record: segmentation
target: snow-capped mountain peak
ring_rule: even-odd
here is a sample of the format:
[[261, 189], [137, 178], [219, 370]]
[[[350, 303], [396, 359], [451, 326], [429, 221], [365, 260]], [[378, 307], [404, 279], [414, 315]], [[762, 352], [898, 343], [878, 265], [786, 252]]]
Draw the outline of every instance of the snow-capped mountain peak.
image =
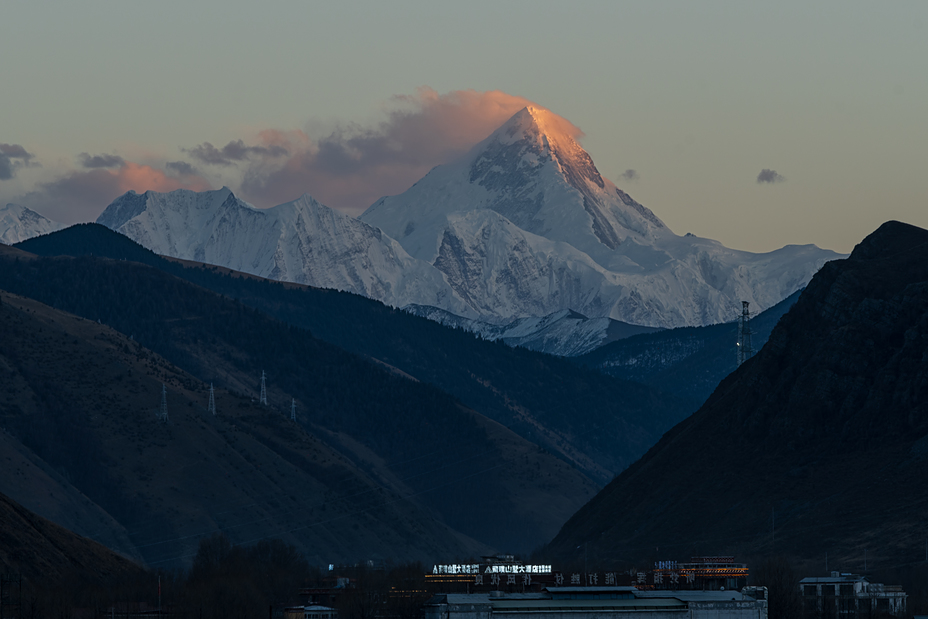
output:
[[[403, 194], [382, 198], [359, 217], [399, 241], [410, 254], [437, 267], [462, 299], [469, 299], [484, 318], [539, 316], [570, 308], [592, 317], [608, 317], [633, 323], [662, 327], [705, 324], [730, 320], [744, 299], [760, 310], [770, 306], [804, 285], [823, 262], [840, 256], [814, 247], [787, 249], [764, 255], [730, 250], [711, 240], [677, 236], [653, 213], [600, 174], [588, 153], [576, 142], [581, 132], [566, 120], [543, 108], [525, 107], [459, 160], [436, 168]], [[497, 217], [477, 216], [491, 210]], [[493, 307], [501, 314], [486, 317]]]
[[453, 213], [487, 208], [498, 213], [523, 230], [556, 241], [566, 242], [587, 253], [608, 267], [615, 249], [629, 237], [639, 240], [654, 239], [668, 232], [665, 225], [649, 210], [637, 203], [600, 174], [588, 153], [576, 142], [581, 132], [566, 120], [543, 108], [527, 107], [518, 112], [459, 161], [436, 168], [404, 194], [380, 199], [361, 216], [362, 220], [378, 227], [401, 242], [412, 255], [428, 261], [434, 260], [439, 249], [434, 239]]
[[[732, 319], [746, 300], [756, 312], [771, 306], [806, 284], [823, 262], [840, 256], [813, 246], [794, 246], [763, 254], [731, 250], [712, 240], [674, 234], [654, 214], [602, 176], [578, 142], [579, 129], [547, 109], [526, 106], [457, 161], [434, 168], [404, 194], [380, 199], [357, 220], [323, 205], [308, 195], [269, 209], [257, 209], [237, 198], [228, 188], [207, 192], [127, 193], [110, 205], [98, 220], [159, 253], [223, 266], [271, 278], [356, 292], [394, 306], [425, 305], [497, 325], [510, 324], [515, 319], [553, 315], [570, 310], [588, 317], [587, 326], [604, 317], [653, 328], [710, 324]], [[580, 322], [566, 315], [556, 321], [563, 326]], [[549, 329], [548, 322], [528, 325]]]
[[65, 224], [55, 222], [28, 208], [17, 204], [8, 203], [5, 207], [0, 207], [0, 243], [10, 245], [64, 228]]
[[307, 193], [293, 201], [267, 209], [259, 209], [241, 200], [225, 187], [219, 190], [200, 192], [181, 190], [164, 193], [149, 191], [141, 195], [131, 191], [116, 199], [96, 220], [160, 254], [222, 266], [268, 278], [354, 292], [397, 306], [416, 303], [446, 307], [464, 316], [475, 316], [476, 312], [460, 300], [435, 268], [411, 257], [398, 243], [377, 229], [322, 204]]

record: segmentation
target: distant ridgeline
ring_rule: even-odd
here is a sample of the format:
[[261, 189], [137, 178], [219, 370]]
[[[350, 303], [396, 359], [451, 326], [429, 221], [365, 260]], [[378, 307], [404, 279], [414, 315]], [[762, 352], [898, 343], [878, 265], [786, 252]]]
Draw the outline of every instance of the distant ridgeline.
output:
[[469, 333], [448, 328], [354, 294], [274, 282], [195, 263], [183, 263], [162, 258], [121, 235], [97, 224], [84, 224], [17, 244], [18, 248], [41, 255], [93, 255], [148, 264], [160, 270], [239, 301], [287, 323], [310, 331], [313, 335], [359, 355], [380, 360], [424, 382], [434, 384], [475, 409], [571, 463], [597, 483], [604, 484], [648, 449], [665, 431], [699, 407], [698, 399], [670, 395], [651, 386], [602, 376], [564, 360], [499, 343], [483, 341]]
[[928, 512], [928, 312], [928, 230], [889, 221], [861, 242], [848, 259], [827, 262], [777, 324], [763, 349], [720, 383], [699, 411], [669, 431], [644, 457], [627, 469], [566, 523], [547, 551], [552, 558], [577, 561], [587, 545], [593, 558], [620, 556], [634, 561], [648, 558], [655, 548], [674, 548], [679, 555], [696, 554], [708, 545], [719, 551], [752, 557], [782, 555], [820, 570], [826, 559], [834, 568], [857, 570], [867, 561], [870, 570], [921, 564], [926, 557], [925, 516]]
[[[703, 403], [723, 379], [736, 369], [735, 345], [738, 329], [736, 321], [722, 324], [700, 327], [685, 327], [632, 336], [606, 345], [586, 354], [572, 359], [575, 363], [598, 370], [611, 376], [650, 385], [688, 399]], [[776, 305], [752, 317], [750, 321], [755, 351], [763, 347], [779, 319], [796, 303], [802, 291], [797, 291]]]

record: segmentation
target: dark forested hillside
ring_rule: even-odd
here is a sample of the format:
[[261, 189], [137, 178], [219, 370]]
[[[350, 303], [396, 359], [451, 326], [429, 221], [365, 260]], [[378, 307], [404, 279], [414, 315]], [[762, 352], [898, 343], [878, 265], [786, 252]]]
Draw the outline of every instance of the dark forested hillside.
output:
[[[198, 393], [200, 411], [206, 402], [206, 386], [212, 383], [241, 397], [256, 399], [262, 370], [268, 376], [268, 415], [282, 423], [288, 419], [292, 400], [297, 404], [297, 423], [365, 472], [368, 481], [437, 514], [440, 521], [488, 546], [515, 550], [531, 548], [549, 535], [596, 490], [580, 471], [466, 407], [438, 388], [409, 378], [317, 339], [305, 330], [270, 318], [252, 308], [139, 263], [85, 256], [76, 258], [6, 259], [0, 269], [0, 286], [115, 329], [130, 338], [118, 351], [131, 355], [140, 344], [193, 375], [179, 382], [186, 390]], [[69, 412], [75, 405], [73, 392], [59, 390], [79, 379], [58, 367], [64, 382], [59, 385], [48, 360], [25, 366], [18, 361], [32, 349], [17, 326], [14, 336], [3, 341], [5, 353], [30, 389], [48, 402], [35, 417], [24, 417], [21, 409], [8, 409], [6, 426], [42, 457], [57, 459], [54, 465], [78, 477], [78, 487], [131, 530], [139, 513], [151, 508], [130, 498], [104, 473], [114, 467], [88, 466], [100, 452], [99, 438], [87, 430], [88, 408]], [[86, 390], [100, 389], [104, 398], [120, 385], [99, 380], [116, 381], [103, 369], [99, 376], [81, 374]], [[450, 539], [426, 544], [434, 548], [475, 548], [473, 542], [460, 543]], [[408, 543], [392, 550], [401, 559], [420, 545]], [[150, 405], [157, 406], [157, 394], [152, 392]], [[77, 365], [71, 373], [85, 372], [87, 368]]]
[[[383, 557], [430, 557], [436, 554], [470, 553], [486, 547], [449, 528], [432, 507], [417, 499], [417, 480], [381, 478], [384, 472], [345, 456], [332, 442], [310, 432], [309, 410], [300, 409], [305, 423], [294, 423], [281, 411], [255, 402], [253, 398], [216, 385], [216, 416], [206, 411], [210, 386], [134, 341], [104, 325], [55, 310], [36, 301], [1, 292], [0, 301], [0, 423], [33, 457], [25, 466], [42, 464], [60, 473], [62, 480], [92, 501], [123, 528], [135, 554], [154, 567], [178, 566], [188, 561], [200, 537], [224, 532], [237, 543], [277, 536], [295, 544], [315, 562]], [[25, 503], [59, 490], [37, 479], [16, 499]], [[80, 534], [106, 542], [112, 522], [83, 522]], [[445, 395], [433, 400], [413, 395], [408, 400], [415, 405], [434, 403], [439, 414]], [[158, 420], [163, 385], [166, 389], [167, 424]], [[219, 368], [226, 361], [205, 351], [203, 361]], [[351, 386], [331, 381], [332, 390], [342, 393]], [[18, 467], [4, 471], [8, 476], [27, 474]], [[474, 436], [481, 436], [481, 429], [463, 428]], [[338, 395], [329, 400], [339, 413]], [[488, 433], [482, 445], [492, 445]]]
[[[736, 368], [736, 344], [738, 329], [737, 321], [712, 326], [679, 328], [634, 336], [608, 344], [572, 360], [577, 363], [615, 377], [650, 385], [667, 392], [698, 402], [704, 402], [720, 382]], [[776, 323], [798, 299], [800, 290], [776, 305], [752, 317], [750, 324], [754, 350], [760, 350], [768, 339]]]
[[102, 226], [86, 224], [26, 241], [17, 247], [43, 255], [99, 255], [145, 263], [243, 303], [345, 349], [381, 361], [421, 381], [435, 385], [459, 399], [465, 405], [505, 425], [518, 434], [560, 456], [598, 483], [605, 483], [641, 454], [667, 430], [697, 407], [699, 403], [667, 394], [639, 383], [607, 377], [557, 358], [478, 339], [467, 332], [453, 330], [352, 294], [279, 283], [209, 267], [166, 260]]
[[641, 563], [653, 558], [672, 559], [699, 555], [736, 554], [743, 557], [782, 554], [806, 565], [822, 566], [827, 555], [831, 569], [858, 572], [885, 569], [924, 562], [928, 521], [928, 329], [928, 230], [889, 221], [859, 244], [848, 259], [826, 263], [774, 330], [765, 348], [721, 383], [699, 411], [666, 434], [656, 446], [605, 488], [566, 524], [548, 548], [554, 557], [577, 557], [577, 547], [589, 548], [590, 558], [618, 557]]

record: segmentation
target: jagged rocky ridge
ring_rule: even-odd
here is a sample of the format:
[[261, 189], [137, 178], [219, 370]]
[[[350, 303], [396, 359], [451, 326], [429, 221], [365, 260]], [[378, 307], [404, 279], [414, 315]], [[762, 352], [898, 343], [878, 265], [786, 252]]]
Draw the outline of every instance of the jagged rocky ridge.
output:
[[400, 242], [411, 255], [437, 267], [456, 293], [483, 316], [502, 317], [545, 316], [568, 308], [591, 318], [607, 317], [635, 324], [662, 327], [705, 325], [731, 320], [746, 300], [758, 311], [771, 306], [802, 287], [823, 263], [839, 255], [813, 246], [790, 246], [760, 255], [726, 248], [718, 242], [689, 235], [677, 236], [652, 212], [599, 174], [590, 156], [575, 141], [570, 124], [549, 111], [531, 106], [520, 111], [461, 160], [436, 168], [402, 195], [383, 198], [362, 214], [361, 220], [376, 226]]
[[511, 346], [517, 346], [554, 355], [572, 357], [582, 355], [615, 341], [635, 335], [656, 332], [656, 328], [633, 325], [608, 318], [589, 318], [571, 310], [563, 310], [547, 316], [520, 318], [506, 324], [498, 325], [461, 317], [441, 309], [429, 306], [409, 305], [402, 309], [412, 314], [430, 319], [448, 327], [464, 329], [490, 341], [501, 341]]
[[498, 324], [570, 310], [591, 318], [605, 318], [654, 327], [712, 324], [732, 319], [744, 299], [760, 310], [773, 305], [803, 286], [823, 263], [839, 255], [813, 246], [789, 246], [763, 255], [731, 250], [712, 240], [676, 235], [653, 213], [600, 175], [590, 157], [576, 142], [566, 121], [541, 108], [525, 108], [456, 163], [435, 168], [405, 193], [379, 200], [357, 220], [329, 209], [308, 196], [267, 210], [255, 209], [225, 189], [209, 192], [127, 193], [109, 206], [97, 220], [160, 254], [211, 263], [265, 277], [355, 292], [397, 307], [415, 304], [435, 307], [463, 317]]

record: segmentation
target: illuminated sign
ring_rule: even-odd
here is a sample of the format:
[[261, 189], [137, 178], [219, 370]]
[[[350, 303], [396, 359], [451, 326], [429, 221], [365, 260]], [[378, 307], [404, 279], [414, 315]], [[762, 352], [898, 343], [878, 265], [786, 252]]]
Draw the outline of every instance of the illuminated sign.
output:
[[480, 574], [481, 572], [487, 574], [548, 574], [552, 572], [551, 565], [525, 565], [501, 564], [487, 565], [482, 571], [480, 565], [476, 564], [451, 564], [449, 565], [434, 565], [432, 574]]
[[476, 564], [453, 564], [451, 565], [434, 565], [432, 574], [478, 574], [480, 566]]

